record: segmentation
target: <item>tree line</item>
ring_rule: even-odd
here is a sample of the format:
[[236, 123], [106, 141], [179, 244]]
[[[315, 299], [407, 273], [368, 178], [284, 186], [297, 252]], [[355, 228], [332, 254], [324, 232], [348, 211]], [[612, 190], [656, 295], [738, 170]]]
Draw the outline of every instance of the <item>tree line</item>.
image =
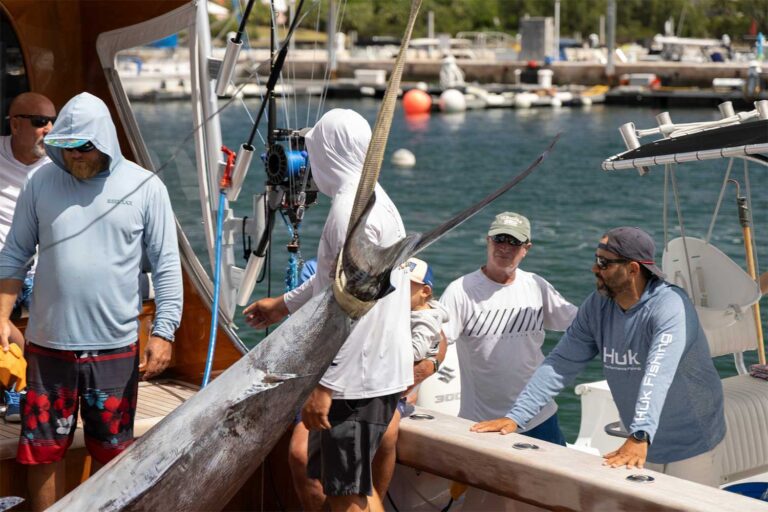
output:
[[[758, 30], [768, 34], [768, 0], [616, 0], [616, 38], [619, 43], [647, 40], [664, 31], [664, 23], [670, 18], [674, 19], [675, 34], [684, 37], [720, 37], [727, 33], [735, 43], [754, 40], [750, 33]], [[415, 30], [415, 38], [427, 35], [426, 12], [433, 11], [435, 21], [435, 32], [455, 34], [460, 31], [494, 30], [513, 34], [517, 33], [520, 21], [524, 16], [553, 16], [555, 0], [423, 0], [421, 19]], [[384, 36], [400, 37], [409, 13], [410, 0], [336, 0], [338, 18], [343, 32], [356, 31], [359, 37]], [[599, 33], [601, 15], [606, 16], [608, 0], [560, 0], [561, 37], [580, 35], [585, 38], [592, 33]], [[303, 26], [316, 25], [319, 31], [326, 31], [328, 0], [323, 0], [320, 14], [314, 13], [305, 19]], [[250, 20], [255, 26], [268, 24], [269, 10], [256, 8]]]

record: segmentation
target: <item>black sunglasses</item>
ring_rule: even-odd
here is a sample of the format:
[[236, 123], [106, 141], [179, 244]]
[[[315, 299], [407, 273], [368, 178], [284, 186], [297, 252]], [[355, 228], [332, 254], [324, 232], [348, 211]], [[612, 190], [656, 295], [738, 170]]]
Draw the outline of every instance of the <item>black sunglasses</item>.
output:
[[41, 128], [46, 127], [49, 123], [53, 124], [56, 120], [56, 116], [51, 117], [49, 116], [37, 115], [23, 114], [19, 114], [14, 116], [20, 118], [29, 119], [32, 126], [37, 128]]
[[624, 258], [609, 259], [595, 254], [595, 264], [600, 270], [604, 270], [608, 268], [612, 264], [626, 263], [632, 260]]
[[510, 235], [506, 234], [498, 234], [490, 237], [493, 242], [497, 244], [508, 244], [517, 247], [522, 246], [528, 243], [528, 240], [524, 241], [521, 241], [514, 237]]
[[95, 145], [91, 142], [89, 141], [84, 144], [80, 146], [72, 148], [63, 148], [64, 150], [69, 152], [73, 151], [77, 151], [81, 153], [85, 153], [90, 152], [96, 149]]

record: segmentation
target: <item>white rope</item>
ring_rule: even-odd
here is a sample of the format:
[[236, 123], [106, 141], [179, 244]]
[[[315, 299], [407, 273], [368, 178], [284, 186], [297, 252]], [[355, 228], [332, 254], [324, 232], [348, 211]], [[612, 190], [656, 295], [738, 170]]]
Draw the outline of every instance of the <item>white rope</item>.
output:
[[694, 305], [699, 303], [696, 296], [692, 272], [690, 266], [690, 259], [687, 246], [684, 224], [680, 202], [679, 192], [674, 167], [670, 166], [670, 174], [675, 203], [680, 231], [682, 239], [687, 271], [688, 272], [690, 292]]
[[729, 162], [721, 188], [720, 192], [711, 221], [705, 240], [706, 243], [709, 244], [711, 239], [714, 228], [724, 196], [734, 161], [732, 157]]

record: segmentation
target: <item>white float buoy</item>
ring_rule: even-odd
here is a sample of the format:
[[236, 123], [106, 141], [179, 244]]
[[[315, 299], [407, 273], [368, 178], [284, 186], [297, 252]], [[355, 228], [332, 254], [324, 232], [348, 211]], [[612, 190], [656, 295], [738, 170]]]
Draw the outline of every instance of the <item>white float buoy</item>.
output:
[[551, 100], [550, 106], [555, 108], [563, 106], [562, 105], [562, 100], [556, 97], [553, 97]]
[[417, 89], [427, 92], [429, 87], [427, 83], [422, 81], [416, 84], [415, 87]]
[[392, 156], [391, 159], [392, 164], [401, 167], [413, 167], [416, 162], [415, 155], [411, 151], [407, 149], [402, 148], [395, 151]]
[[441, 95], [439, 101], [440, 110], [444, 112], [452, 113], [465, 111], [467, 107], [465, 97], [463, 93], [455, 89], [446, 89]]
[[592, 104], [593, 103], [591, 98], [587, 97], [581, 97], [581, 102], [582, 106], [591, 106]]

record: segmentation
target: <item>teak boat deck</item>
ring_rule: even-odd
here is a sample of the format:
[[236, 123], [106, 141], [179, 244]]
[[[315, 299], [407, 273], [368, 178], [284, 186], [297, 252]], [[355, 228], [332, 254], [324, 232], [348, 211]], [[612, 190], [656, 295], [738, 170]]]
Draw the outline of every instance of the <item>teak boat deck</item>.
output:
[[[140, 382], [139, 386], [137, 410], [134, 430], [135, 436], [139, 437], [198, 391], [199, 387], [175, 380], [160, 380], [149, 382]], [[10, 423], [0, 420], [0, 460], [11, 459], [15, 458], [17, 449], [20, 427], [20, 423]], [[73, 443], [73, 447], [84, 447], [82, 421], [78, 421], [78, 426]]]

